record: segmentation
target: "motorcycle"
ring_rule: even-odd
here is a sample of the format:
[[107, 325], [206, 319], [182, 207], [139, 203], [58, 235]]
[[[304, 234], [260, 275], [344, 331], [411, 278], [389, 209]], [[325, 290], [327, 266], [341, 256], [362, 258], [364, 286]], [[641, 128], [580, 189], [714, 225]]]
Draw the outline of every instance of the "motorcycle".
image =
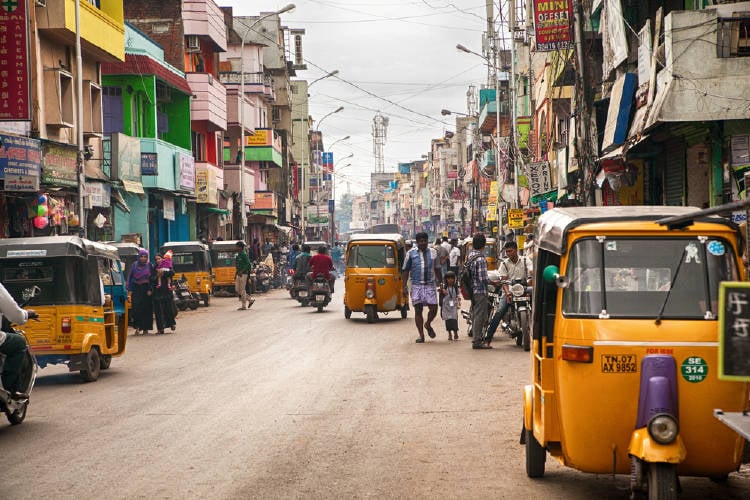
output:
[[508, 285], [510, 290], [511, 300], [506, 316], [501, 324], [505, 332], [516, 341], [516, 345], [523, 347], [524, 351], [529, 351], [531, 346], [531, 333], [530, 329], [531, 311], [531, 296], [527, 291], [527, 281], [524, 279], [516, 280], [508, 280], [502, 283]]
[[266, 264], [260, 263], [257, 267], [255, 273], [256, 276], [255, 281], [255, 288], [257, 292], [264, 293], [270, 290], [271, 286], [271, 270]]
[[316, 307], [318, 312], [321, 312], [325, 306], [329, 304], [331, 300], [331, 293], [328, 280], [325, 277], [319, 276], [313, 280], [310, 296], [310, 301], [309, 306]]
[[198, 308], [201, 299], [199, 295], [191, 292], [186, 277], [184, 276], [177, 280], [173, 279], [171, 283], [173, 288], [173, 298], [176, 306], [180, 311], [184, 311], [189, 308], [189, 309], [194, 310]]
[[285, 273], [284, 284], [285, 288], [288, 290], [291, 298], [296, 300], [297, 298], [295, 293], [294, 280], [294, 269], [290, 269]]
[[[12, 394], [0, 385], [0, 409], [6, 416], [11, 425], [16, 425], [22, 423], [26, 416], [31, 392], [33, 388], [38, 368], [36, 360], [27, 343], [20, 371], [20, 382], [21, 394]], [[12, 332], [24, 335], [23, 331], [14, 329], [5, 316], [2, 320], [2, 330], [8, 332]], [[30, 300], [42, 291], [35, 285], [29, 292], [28, 299], [24, 300], [20, 307], [22, 307], [28, 304]], [[5, 355], [0, 354], [0, 372], [2, 371], [5, 360]], [[35, 316], [28, 319], [38, 320]]]
[[291, 292], [293, 297], [304, 307], [308, 306], [311, 299], [310, 294], [308, 288], [304, 279], [302, 280], [293, 280], [293, 286]]

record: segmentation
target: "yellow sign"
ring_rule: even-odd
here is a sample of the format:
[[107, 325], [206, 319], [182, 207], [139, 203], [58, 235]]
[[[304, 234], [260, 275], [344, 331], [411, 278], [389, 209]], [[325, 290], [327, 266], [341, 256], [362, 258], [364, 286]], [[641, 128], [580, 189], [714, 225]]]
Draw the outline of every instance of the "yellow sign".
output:
[[269, 138], [271, 131], [267, 130], [256, 129], [253, 135], [246, 136], [246, 146], [270, 146], [271, 142]]
[[491, 181], [490, 186], [490, 188], [488, 194], [488, 202], [493, 203], [497, 202], [498, 200], [498, 182], [496, 181]]
[[524, 213], [523, 209], [508, 209], [508, 224], [509, 228], [514, 229], [524, 229]]
[[486, 220], [489, 221], [496, 221], [497, 219], [497, 204], [495, 203], [489, 203], [487, 212], [486, 216]]

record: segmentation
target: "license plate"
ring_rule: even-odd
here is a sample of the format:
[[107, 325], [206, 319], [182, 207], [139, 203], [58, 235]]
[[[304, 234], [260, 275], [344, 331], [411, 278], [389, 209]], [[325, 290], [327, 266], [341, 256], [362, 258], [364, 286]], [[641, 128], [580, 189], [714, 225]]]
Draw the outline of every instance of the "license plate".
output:
[[301, 290], [299, 291], [298, 292], [298, 296], [301, 297], [307, 297], [307, 291], [305, 290]]
[[628, 354], [606, 354], [601, 356], [601, 369], [602, 373], [637, 373], [638, 364], [636, 355]]
[[316, 295], [315, 300], [319, 302], [321, 302], [325, 300], [325, 295]]
[[526, 302], [529, 300], [525, 297], [513, 297], [513, 301], [516, 302]]

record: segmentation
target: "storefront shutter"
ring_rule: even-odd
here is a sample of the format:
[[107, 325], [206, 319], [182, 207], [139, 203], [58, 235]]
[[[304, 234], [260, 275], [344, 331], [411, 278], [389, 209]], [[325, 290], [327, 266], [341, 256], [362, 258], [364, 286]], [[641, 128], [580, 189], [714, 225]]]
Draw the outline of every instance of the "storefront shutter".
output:
[[664, 187], [664, 200], [666, 205], [671, 206], [683, 206], [685, 202], [685, 144], [683, 140], [673, 140], [666, 143], [665, 152]]

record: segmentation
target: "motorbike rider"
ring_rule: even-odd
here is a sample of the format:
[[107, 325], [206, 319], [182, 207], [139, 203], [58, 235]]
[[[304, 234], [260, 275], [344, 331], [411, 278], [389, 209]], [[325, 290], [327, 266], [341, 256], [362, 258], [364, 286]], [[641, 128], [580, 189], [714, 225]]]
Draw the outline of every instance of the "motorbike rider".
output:
[[516, 241], [510, 241], [505, 243], [504, 248], [506, 259], [502, 260], [498, 269], [503, 285], [503, 292], [501, 295], [498, 307], [489, 324], [487, 332], [487, 340], [491, 341], [495, 333], [503, 318], [507, 312], [511, 302], [511, 297], [510, 286], [506, 281], [514, 282], [520, 280], [526, 285], [526, 293], [530, 295], [532, 292], [532, 287], [527, 285], [531, 282], [533, 274], [533, 265], [531, 260], [527, 256], [518, 256], [518, 247]]
[[300, 254], [296, 256], [295, 261], [295, 272], [293, 278], [295, 282], [306, 280], [306, 276], [310, 269], [309, 262], [311, 258], [310, 249], [310, 245], [303, 244]]
[[311, 290], [312, 286], [312, 281], [319, 276], [325, 277], [329, 284], [331, 294], [335, 293], [334, 292], [335, 275], [330, 271], [334, 271], [333, 261], [327, 253], [327, 247], [321, 244], [316, 255], [310, 258], [309, 263], [311, 270], [308, 274], [307, 281], [308, 290]]
[[[2, 385], [14, 398], [21, 399], [29, 396], [19, 392], [20, 374], [24, 353], [27, 348], [27, 343], [25, 338], [22, 334], [6, 331], [8, 329], [3, 327], [0, 331], [0, 352], [6, 356], [2, 374]], [[38, 317], [36, 312], [30, 309], [26, 310], [20, 308], [6, 288], [0, 282], [0, 319], [21, 325], [25, 324], [29, 319], [33, 319]]]

